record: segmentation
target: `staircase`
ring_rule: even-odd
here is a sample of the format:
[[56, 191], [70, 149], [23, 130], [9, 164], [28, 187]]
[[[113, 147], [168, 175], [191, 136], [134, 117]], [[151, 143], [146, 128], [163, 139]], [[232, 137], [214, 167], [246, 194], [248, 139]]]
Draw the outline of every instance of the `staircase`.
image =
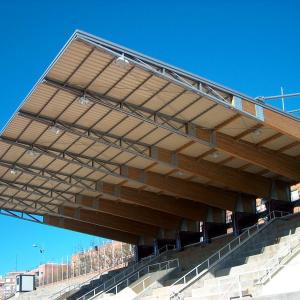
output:
[[299, 251], [300, 247], [300, 219], [299, 215], [294, 215], [288, 217], [277, 219], [263, 230], [243, 244], [224, 259], [217, 264], [206, 274], [193, 284], [186, 289], [176, 298], [191, 300], [213, 300], [241, 298], [252, 298], [258, 296], [264, 284], [271, 280], [273, 275], [280, 271], [283, 264]]
[[158, 256], [151, 255], [147, 257], [141, 261], [134, 264], [122, 270], [116, 270], [116, 273], [112, 274], [111, 272], [106, 275], [108, 276], [102, 277], [102, 281], [93, 282], [72, 295], [66, 298], [68, 300], [82, 300], [93, 299], [97, 296], [101, 294], [111, 288], [115, 286], [120, 282], [138, 272], [138, 271], [151, 264], [162, 261], [162, 257], [167, 253], [172, 253], [176, 248], [172, 245], [166, 245], [158, 250]]
[[[156, 281], [155, 284], [152, 284], [151, 289], [146, 290], [144, 293], [135, 298], [136, 299], [150, 300], [155, 299], [168, 299], [172, 289], [172, 284], [187, 273], [194, 268], [195, 264], [199, 265], [198, 264], [204, 261], [213, 254], [233, 239], [232, 233], [227, 235], [223, 236], [212, 239], [212, 243], [208, 244], [200, 244], [193, 246], [187, 247], [184, 251], [171, 253], [172, 257], [178, 259], [180, 263], [180, 268], [172, 272], [165, 277], [161, 280]], [[181, 282], [175, 285], [177, 288], [183, 286]], [[167, 255], [170, 259], [170, 254]], [[162, 258], [166, 258], [163, 255]]]

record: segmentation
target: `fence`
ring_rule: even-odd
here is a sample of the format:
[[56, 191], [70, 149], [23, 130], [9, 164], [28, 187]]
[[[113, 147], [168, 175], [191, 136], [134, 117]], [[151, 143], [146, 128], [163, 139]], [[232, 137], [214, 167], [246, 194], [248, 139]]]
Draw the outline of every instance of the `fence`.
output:
[[124, 267], [131, 263], [134, 259], [134, 255], [133, 246], [131, 245], [118, 242], [111, 242], [101, 246], [95, 246], [87, 250], [73, 254], [71, 257], [61, 261], [61, 263], [46, 263], [39, 266], [31, 272], [36, 274], [36, 286], [43, 286], [68, 280], [69, 281], [78, 277], [96, 273], [97, 274], [116, 268]]

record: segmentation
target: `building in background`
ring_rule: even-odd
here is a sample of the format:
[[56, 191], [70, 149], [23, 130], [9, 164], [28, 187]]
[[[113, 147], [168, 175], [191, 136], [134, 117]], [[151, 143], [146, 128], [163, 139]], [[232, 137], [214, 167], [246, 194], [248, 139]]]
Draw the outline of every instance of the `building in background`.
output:
[[15, 292], [16, 276], [20, 274], [24, 274], [27, 272], [23, 271], [13, 271], [15, 272], [10, 272], [1, 278], [0, 279], [0, 299], [3, 300], [10, 296], [11, 294], [12, 296]]

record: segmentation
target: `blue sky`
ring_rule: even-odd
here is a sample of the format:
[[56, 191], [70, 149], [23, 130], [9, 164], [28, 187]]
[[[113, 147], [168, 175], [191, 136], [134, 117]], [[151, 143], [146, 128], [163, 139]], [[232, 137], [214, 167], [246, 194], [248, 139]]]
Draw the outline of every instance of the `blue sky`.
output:
[[[152, 1], [93, 1], [89, 0], [57, 1], [32, 1], [1, 0], [0, 5], [0, 30], [1, 34], [0, 61], [1, 78], [0, 115], [0, 127], [2, 128], [48, 65], [76, 29], [81, 29], [167, 62], [252, 96], [279, 94], [281, 85], [286, 92], [300, 92], [299, 72], [300, 68], [300, 2], [291, 0], [213, 1]], [[78, 247], [88, 247], [96, 239], [93, 237], [0, 216], [1, 239], [0, 256], [0, 275], [15, 268], [16, 255], [18, 255], [18, 267], [28, 269], [39, 263], [41, 258], [32, 243], [42, 244], [46, 249], [45, 259], [50, 260], [65, 257]], [[287, 101], [287, 109], [300, 108], [299, 98]]]

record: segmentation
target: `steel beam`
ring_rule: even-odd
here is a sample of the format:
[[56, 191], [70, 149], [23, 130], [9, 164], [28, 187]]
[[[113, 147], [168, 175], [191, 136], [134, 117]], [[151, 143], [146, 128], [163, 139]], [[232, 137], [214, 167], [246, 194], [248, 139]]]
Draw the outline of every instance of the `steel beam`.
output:
[[[84, 93], [93, 103], [97, 103], [110, 109], [138, 119], [142, 121], [150, 124], [157, 128], [161, 128], [175, 134], [183, 136], [198, 143], [227, 152], [232, 155], [251, 162], [252, 163], [261, 166], [266, 167], [266, 165], [261, 163], [266, 159], [261, 159], [260, 154], [265, 155], [271, 154], [269, 150], [264, 148], [257, 148], [255, 145], [248, 143], [246, 148], [250, 148], [251, 151], [255, 151], [257, 155], [249, 155], [249, 151], [244, 151], [244, 148], [240, 150], [239, 141], [235, 141], [233, 137], [211, 130], [200, 128], [194, 124], [185, 121], [178, 118], [172, 118], [171, 116], [163, 114], [141, 107], [127, 103], [120, 103], [114, 99], [91, 92], [89, 93], [83, 90], [73, 86], [64, 85], [51, 79], [45, 79], [45, 83], [68, 92], [74, 95], [80, 96]], [[286, 170], [282, 168], [277, 168], [277, 159], [272, 156], [267, 160], [271, 162], [267, 166], [268, 169], [274, 172], [287, 177], [293, 180], [300, 180], [300, 172], [293, 172], [289, 162], [289, 160], [293, 159], [283, 155], [280, 159], [282, 163], [288, 165]], [[224, 141], [230, 143], [232, 147], [228, 151], [228, 147], [223, 143]]]
[[[168, 184], [161, 186], [163, 190], [176, 194], [176, 190], [180, 192], [179, 196], [185, 198], [196, 201], [199, 201], [209, 205], [218, 207], [224, 209], [234, 209], [236, 200], [238, 199], [238, 194], [213, 187], [208, 187], [204, 185], [172, 177], [166, 177], [149, 171], [152, 179], [156, 176], [159, 179], [163, 178], [168, 181]], [[63, 161], [69, 163], [78, 165], [92, 170], [123, 179], [129, 179], [136, 182], [143, 183], [138, 177], [126, 174], [124, 167], [116, 163], [98, 159], [94, 159], [68, 151], [63, 151], [51, 148], [47, 148], [41, 145], [33, 145], [28, 143], [15, 141], [8, 139], [4, 137], [0, 137], [0, 140], [10, 144], [15, 145], [27, 150], [33, 150], [40, 154], [43, 154]], [[158, 187], [153, 181], [148, 181], [144, 183], [149, 186]]]
[[271, 184], [271, 180], [264, 177], [252, 174], [248, 172], [243, 172], [229, 167], [218, 165], [203, 159], [196, 160], [189, 156], [174, 153], [168, 150], [157, 147], [151, 147], [151, 145], [126, 138], [119, 137], [113, 134], [102, 132], [98, 130], [85, 128], [75, 124], [71, 124], [57, 120], [34, 115], [30, 113], [20, 111], [19, 115], [30, 120], [44, 124], [50, 127], [55, 126], [66, 132], [74, 134], [78, 136], [86, 138], [90, 140], [134, 155], [140, 157], [164, 164], [170, 167], [184, 171], [191, 172], [195, 175], [205, 176], [213, 181], [223, 184], [232, 190], [255, 195], [261, 197], [268, 197]]

